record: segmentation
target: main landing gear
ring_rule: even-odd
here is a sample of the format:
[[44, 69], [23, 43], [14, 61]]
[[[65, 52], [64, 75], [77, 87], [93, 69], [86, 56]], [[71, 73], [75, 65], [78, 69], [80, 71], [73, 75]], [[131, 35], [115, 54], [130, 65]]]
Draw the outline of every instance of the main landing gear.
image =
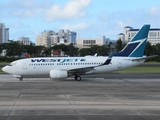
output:
[[80, 76], [76, 74], [75, 76], [75, 80], [80, 81], [81, 81], [81, 77]]
[[20, 77], [19, 80], [22, 81], [23, 81], [23, 77]]
[[23, 81], [23, 77], [18, 77], [19, 81]]

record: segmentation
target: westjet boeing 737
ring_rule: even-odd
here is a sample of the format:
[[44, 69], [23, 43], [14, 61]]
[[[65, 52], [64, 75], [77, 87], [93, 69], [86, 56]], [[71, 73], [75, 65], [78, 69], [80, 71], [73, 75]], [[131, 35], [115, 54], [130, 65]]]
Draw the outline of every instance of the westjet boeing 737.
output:
[[149, 29], [150, 29], [150, 25], [144, 25], [125, 47], [123, 50], [117, 53], [113, 53], [109, 56], [102, 56], [100, 57], [96, 56], [76, 57], [50, 57], [32, 58], [28, 58], [14, 61], [2, 68], [3, 71], [12, 75], [22, 81], [24, 75], [49, 75], [51, 79], [58, 78], [66, 78], [70, 76], [74, 76], [74, 78], [78, 81], [82, 80], [81, 79], [80, 75], [91, 74], [105, 73], [114, 71], [130, 67], [136, 66], [142, 64], [145, 60], [155, 56], [150, 56], [148, 57], [144, 56], [144, 52], [148, 35]]

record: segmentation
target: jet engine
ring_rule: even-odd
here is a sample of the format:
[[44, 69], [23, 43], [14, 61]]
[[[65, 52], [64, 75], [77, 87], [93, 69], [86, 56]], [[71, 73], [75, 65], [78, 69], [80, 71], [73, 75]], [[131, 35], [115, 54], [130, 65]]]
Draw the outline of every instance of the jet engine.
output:
[[50, 78], [53, 78], [51, 79], [56, 78], [67, 78], [68, 76], [68, 72], [65, 70], [51, 70], [50, 73]]

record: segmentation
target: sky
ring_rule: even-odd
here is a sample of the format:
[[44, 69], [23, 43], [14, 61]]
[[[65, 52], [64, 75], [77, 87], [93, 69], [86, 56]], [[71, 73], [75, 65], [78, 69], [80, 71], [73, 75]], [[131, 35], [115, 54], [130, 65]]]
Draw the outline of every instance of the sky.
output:
[[133, 27], [133, 28], [137, 29], [141, 28], [144, 24], [150, 24], [152, 28], [160, 28], [160, 1], [158, 0], [115, 0], [0, 0], [0, 23], [5, 23], [6, 28], [9, 28], [9, 40], [17, 40], [20, 36], [30, 37], [30, 40], [35, 43], [36, 41], [36, 36], [41, 35], [39, 34], [45, 30], [52, 30], [57, 32], [61, 29], [68, 29], [77, 33], [77, 38], [99, 38], [100, 36], [104, 36], [113, 40], [117, 40], [119, 33], [123, 33], [124, 27], [129, 26]]

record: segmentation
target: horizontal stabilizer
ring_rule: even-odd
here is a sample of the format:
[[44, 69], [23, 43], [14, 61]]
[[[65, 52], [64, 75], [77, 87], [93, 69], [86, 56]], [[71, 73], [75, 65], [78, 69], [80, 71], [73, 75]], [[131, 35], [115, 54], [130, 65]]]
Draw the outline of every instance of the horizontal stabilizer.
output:
[[150, 56], [144, 57], [132, 59], [132, 61], [136, 61], [149, 59], [152, 58], [159, 56], [157, 55], [154, 55]]

